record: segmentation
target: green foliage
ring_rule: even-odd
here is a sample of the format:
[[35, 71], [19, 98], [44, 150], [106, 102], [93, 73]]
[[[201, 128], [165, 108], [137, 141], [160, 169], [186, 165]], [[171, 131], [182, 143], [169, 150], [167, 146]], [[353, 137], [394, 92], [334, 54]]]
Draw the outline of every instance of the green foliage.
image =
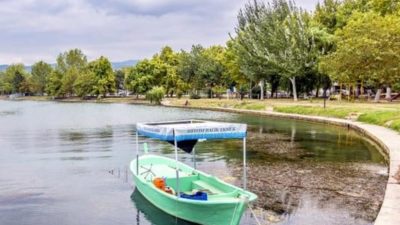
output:
[[58, 70], [65, 74], [69, 69], [74, 68], [78, 70], [84, 70], [87, 65], [87, 58], [80, 49], [72, 49], [70, 50], [65, 52], [58, 55], [57, 60], [56, 70]]
[[86, 70], [78, 76], [74, 83], [74, 90], [77, 96], [84, 98], [90, 95], [94, 94], [98, 94], [97, 89], [98, 81], [96, 75], [93, 71], [89, 70]]
[[227, 89], [222, 86], [221, 86], [217, 85], [219, 86], [215, 86], [212, 88], [212, 92], [217, 95], [218, 98], [221, 98], [221, 95], [225, 93]]
[[144, 59], [146, 60], [139, 61], [134, 67], [128, 68], [126, 72], [125, 85], [128, 89], [129, 90], [138, 95], [140, 94], [144, 94], [151, 89], [154, 84], [155, 81], [153, 76], [153, 70], [154, 68], [150, 60]]
[[98, 96], [102, 95], [104, 97], [109, 93], [115, 92], [115, 78], [110, 61], [106, 58], [106, 57], [102, 56], [100, 58], [96, 60], [89, 63], [88, 66], [89, 73], [93, 73], [95, 82], [93, 93], [97, 95]]
[[398, 63], [400, 59], [400, 17], [391, 15], [381, 16], [374, 12], [369, 12], [365, 13], [354, 13], [346, 27], [337, 32], [338, 39], [336, 51], [325, 57], [321, 61], [320, 68], [331, 76], [332, 79], [343, 83], [354, 83], [361, 81], [367, 84], [379, 87], [385, 84], [392, 84], [400, 80], [400, 64]]
[[47, 80], [51, 73], [52, 73], [53, 69], [50, 64], [46, 63], [43, 61], [39, 61], [32, 65], [32, 72], [31, 70], [32, 77], [32, 88], [33, 92], [38, 93], [42, 96], [45, 91]]
[[63, 95], [64, 95], [62, 89], [62, 80], [63, 74], [58, 70], [53, 70], [49, 76], [47, 80], [46, 89], [47, 94], [50, 96], [59, 97]]
[[163, 87], [156, 86], [154, 87], [146, 93], [146, 99], [150, 101], [152, 103], [160, 105], [162, 100], [163, 99], [165, 95], [165, 91]]
[[115, 71], [114, 72], [115, 80], [116, 84], [116, 88], [118, 89], [122, 89], [126, 88], [124, 87], [125, 71], [123, 70], [117, 70]]
[[6, 93], [22, 93], [29, 92], [29, 86], [28, 84], [29, 74], [26, 72], [23, 64], [11, 64], [6, 70], [2, 76], [2, 86], [2, 91]]
[[304, 73], [307, 67], [313, 67], [315, 60], [313, 53], [315, 47], [312, 36], [307, 27], [307, 14], [304, 14], [292, 1], [280, 0], [275, 0], [270, 4], [265, 4], [261, 2], [255, 1], [246, 5], [245, 9], [240, 11], [238, 18], [238, 26], [236, 27], [237, 41], [237, 51], [240, 56], [239, 62], [243, 72], [253, 80], [257, 81], [265, 79], [275, 74], [280, 74], [281, 76], [290, 80], [292, 84], [294, 99], [297, 100], [297, 95], [295, 78]]
[[79, 76], [82, 71], [75, 67], [72, 67], [68, 69], [61, 79], [61, 91], [62, 95], [65, 95], [72, 96], [74, 92], [74, 84], [76, 80]]
[[235, 85], [243, 88], [244, 86], [248, 85], [249, 82], [249, 78], [242, 72], [240, 67], [239, 64], [239, 56], [236, 51], [235, 47], [237, 40], [235, 37], [234, 39], [230, 40], [228, 40], [226, 44], [226, 48], [224, 52], [223, 58], [221, 61], [225, 69], [223, 77], [227, 80], [232, 82], [231, 83]]
[[55, 69], [50, 75], [47, 81], [46, 91], [50, 96], [59, 97], [72, 96], [74, 93], [74, 85], [76, 80], [82, 72], [83, 73], [87, 66], [87, 59], [80, 49], [73, 49], [62, 53], [60, 53], [57, 58], [57, 64]]

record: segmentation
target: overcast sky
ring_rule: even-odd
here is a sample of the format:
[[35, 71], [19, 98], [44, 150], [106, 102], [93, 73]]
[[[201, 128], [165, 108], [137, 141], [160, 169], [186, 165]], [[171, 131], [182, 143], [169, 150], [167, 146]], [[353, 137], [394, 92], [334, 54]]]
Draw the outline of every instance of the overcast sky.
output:
[[[214, 44], [224, 44], [229, 37], [228, 33], [233, 31], [236, 21], [237, 12], [248, 0], [91, 0], [0, 0], [0, 64], [7, 64], [19, 62], [30, 64], [39, 60], [54, 62], [56, 57], [59, 53], [72, 48], [81, 48], [91, 61], [103, 54], [113, 61], [120, 61], [132, 59], [140, 59], [151, 56], [163, 46], [169, 45], [176, 50], [183, 49], [190, 49], [192, 44], [200, 44], [207, 46]], [[318, 0], [297, 0], [297, 5], [311, 11]]]

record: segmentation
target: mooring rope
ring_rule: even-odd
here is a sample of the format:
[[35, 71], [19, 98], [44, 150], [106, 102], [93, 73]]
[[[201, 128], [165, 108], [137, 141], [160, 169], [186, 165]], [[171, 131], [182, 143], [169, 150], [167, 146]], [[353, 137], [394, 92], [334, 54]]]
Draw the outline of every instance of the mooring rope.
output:
[[253, 215], [257, 224], [257, 225], [261, 225], [261, 223], [259, 222], [257, 217], [252, 208], [250, 203], [248, 203], [248, 206], [252, 215]]

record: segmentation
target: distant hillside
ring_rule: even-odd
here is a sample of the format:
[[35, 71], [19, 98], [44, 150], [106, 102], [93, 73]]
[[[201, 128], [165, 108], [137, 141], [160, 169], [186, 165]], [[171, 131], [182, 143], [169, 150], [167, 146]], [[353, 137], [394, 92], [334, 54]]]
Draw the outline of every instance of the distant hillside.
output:
[[2, 64], [4, 65], [0, 65], [0, 71], [3, 71], [7, 69], [8, 65]]
[[132, 66], [137, 64], [138, 60], [125, 60], [127, 61], [113, 62], [112, 61], [112, 66], [114, 70], [119, 69], [126, 67]]
[[[113, 62], [112, 61], [112, 66], [114, 70], [120, 69], [126, 67], [136, 65], [136, 62], [137, 64], [138, 60], [125, 60], [127, 61]], [[7, 69], [9, 65], [5, 64], [1, 64], [0, 67], [0, 71], [3, 71]], [[27, 66], [25, 66], [25, 69], [30, 72], [31, 70], [31, 65]], [[54, 67], [55, 66], [54, 62], [53, 64], [50, 64]]]

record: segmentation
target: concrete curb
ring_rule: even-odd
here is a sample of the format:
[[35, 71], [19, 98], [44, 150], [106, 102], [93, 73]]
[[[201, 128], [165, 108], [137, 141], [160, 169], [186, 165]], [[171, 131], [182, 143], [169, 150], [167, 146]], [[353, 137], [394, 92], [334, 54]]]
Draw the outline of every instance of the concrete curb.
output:
[[285, 118], [315, 122], [335, 125], [352, 129], [369, 138], [374, 142], [387, 154], [389, 163], [389, 178], [387, 184], [383, 203], [379, 213], [375, 221], [375, 225], [391, 225], [400, 224], [400, 134], [387, 128], [380, 126], [367, 124], [343, 119], [331, 118], [316, 116], [312, 116], [274, 112], [236, 109], [222, 108], [179, 106], [165, 105], [163, 106], [177, 108], [198, 109], [216, 111], [238, 113], [251, 114], [265, 116]]

